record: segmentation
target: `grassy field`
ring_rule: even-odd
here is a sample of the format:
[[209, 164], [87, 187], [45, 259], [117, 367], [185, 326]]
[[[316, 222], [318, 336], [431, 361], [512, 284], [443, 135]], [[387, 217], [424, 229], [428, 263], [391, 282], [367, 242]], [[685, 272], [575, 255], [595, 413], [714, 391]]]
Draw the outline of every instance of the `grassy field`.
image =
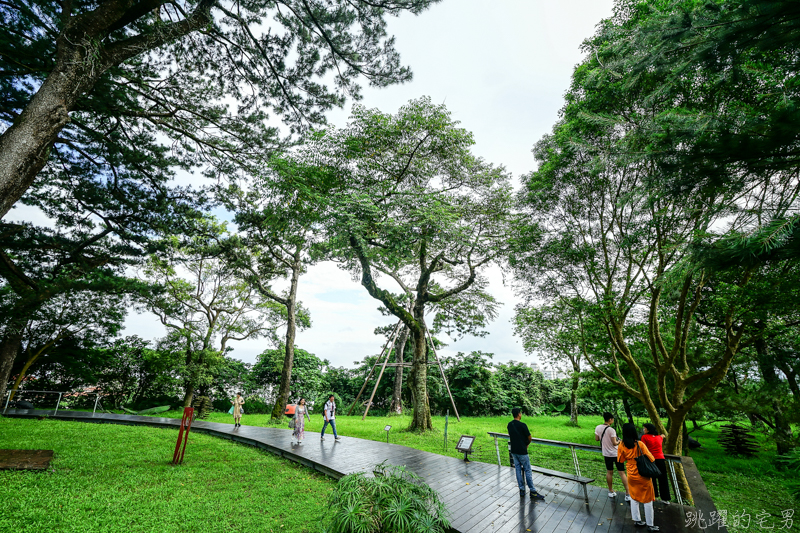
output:
[[170, 466], [176, 438], [175, 430], [48, 420], [28, 420], [0, 418], [0, 448], [54, 449], [54, 459], [48, 472], [0, 472], [0, 499], [3, 509], [0, 515], [0, 531], [17, 533], [74, 532], [177, 532], [318, 532], [324, 508], [321, 504], [333, 489], [335, 482], [311, 470], [253, 448], [202, 434], [192, 434], [183, 466]]
[[[788, 490], [789, 477], [774, 468], [775, 447], [762, 435], [755, 434], [763, 448], [759, 456], [752, 459], [728, 456], [717, 443], [718, 425], [711, 425], [692, 433], [704, 446], [691, 453], [718, 508], [728, 512], [729, 531], [736, 533], [759, 531], [787, 531], [782, 512], [800, 507]], [[473, 460], [496, 463], [494, 441], [487, 435], [489, 431], [504, 432], [509, 418], [494, 417], [476, 418], [462, 418], [460, 423], [453, 417], [449, 417], [446, 449], [444, 435], [445, 418], [433, 417], [434, 433], [423, 436], [405, 430], [410, 422], [410, 417], [369, 417], [363, 422], [359, 416], [336, 415], [339, 434], [384, 442], [387, 434], [383, 429], [386, 424], [391, 424], [390, 442], [436, 453], [457, 457], [463, 456], [454, 449], [460, 435], [472, 435], [477, 437]], [[566, 417], [523, 417], [535, 437], [595, 445], [594, 428], [601, 417], [583, 417], [579, 419], [580, 427], [565, 426]], [[566, 472], [574, 472], [571, 454], [565, 449], [532, 444], [529, 450], [533, 464]], [[596, 478], [595, 485], [605, 487], [605, 466], [599, 454], [578, 451], [582, 475]], [[245, 415], [242, 422], [246, 425], [269, 426], [269, 415]], [[307, 424], [307, 432], [320, 432], [323, 418], [316, 413]], [[233, 423], [232, 416], [224, 413], [212, 413], [209, 421]], [[508, 465], [508, 455], [501, 442], [501, 462]], [[800, 511], [791, 530], [800, 531]], [[623, 490], [619, 477], [615, 475], [614, 484], [617, 491]], [[738, 527], [732, 523], [734, 515], [740, 516]], [[180, 411], [166, 412], [167, 416], [180, 416]], [[744, 527], [747, 513], [750, 517], [749, 527]], [[637, 421], [637, 427], [646, 420]], [[763, 518], [763, 527], [758, 521]]]

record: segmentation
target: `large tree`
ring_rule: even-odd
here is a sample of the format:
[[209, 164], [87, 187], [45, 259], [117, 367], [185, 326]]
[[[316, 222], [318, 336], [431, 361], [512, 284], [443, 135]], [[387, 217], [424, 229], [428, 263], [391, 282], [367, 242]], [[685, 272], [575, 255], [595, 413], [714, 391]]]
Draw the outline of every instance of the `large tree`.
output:
[[522, 340], [525, 351], [530, 354], [539, 354], [541, 358], [561, 363], [568, 363], [571, 367], [570, 425], [578, 426], [578, 390], [580, 385], [581, 359], [586, 347], [586, 329], [582, 325], [583, 311], [581, 307], [567, 300], [560, 300], [551, 305], [533, 306], [517, 305], [514, 320], [515, 332]]
[[[234, 222], [237, 226], [237, 235], [222, 244], [222, 248], [229, 262], [239, 275], [263, 297], [284, 308], [286, 317], [286, 330], [284, 338], [280, 341], [285, 351], [281, 380], [272, 413], [272, 419], [282, 419], [290, 395], [295, 344], [297, 331], [310, 327], [309, 315], [297, 299], [300, 278], [320, 256], [314, 250], [320, 243], [314, 227], [320, 223], [320, 213], [313, 197], [303, 193], [302, 188], [298, 189], [297, 184], [305, 181], [303, 174], [318, 172], [316, 167], [299, 164], [289, 159], [273, 156], [246, 189], [236, 184], [218, 190], [218, 196], [234, 214]], [[288, 288], [283, 291], [276, 290], [272, 284], [277, 278], [288, 279]]]
[[[472, 136], [453, 121], [444, 106], [432, 104], [427, 97], [407, 103], [395, 116], [356, 106], [346, 129], [319, 132], [298, 156], [328, 170], [324, 176], [335, 175], [335, 181], [318, 200], [325, 213], [325, 228], [329, 241], [330, 253], [360, 280], [365, 289], [409, 329], [414, 354], [410, 379], [414, 412], [410, 428], [423, 431], [432, 429], [426, 382], [428, 357], [426, 313], [431, 307], [457, 297], [463, 302], [474, 304], [483, 299], [485, 284], [480, 274], [489, 264], [503, 257], [511, 220], [512, 194], [508, 176], [502, 168], [492, 166], [471, 154]], [[393, 291], [399, 291], [403, 294], [403, 301]]]
[[143, 270], [146, 279], [163, 287], [162, 291], [153, 294], [143, 300], [143, 306], [156, 315], [169, 334], [161, 343], [162, 347], [181, 351], [184, 355], [185, 392], [184, 407], [191, 405], [196, 386], [209, 386], [214, 374], [209, 370], [226, 351], [230, 342], [275, 335], [274, 330], [285, 320], [282, 311], [269, 301], [263, 301], [252, 287], [237, 277], [235, 272], [218, 258], [208, 255], [208, 249], [203, 246], [181, 245], [175, 243], [166, 259], [153, 256]]
[[24, 362], [17, 372], [9, 399], [13, 399], [15, 393], [33, 365], [64, 339], [69, 338], [73, 344], [89, 349], [116, 335], [122, 328], [127, 309], [127, 299], [118, 295], [88, 291], [77, 291], [69, 293], [63, 293], [45, 302], [28, 319], [23, 331], [23, 340], [21, 347]]
[[[515, 262], [519, 276], [528, 283], [528, 296], [551, 302], [564, 298], [577, 300], [603, 327], [611, 349], [584, 355], [591, 368], [642, 402], [656, 426], [667, 433], [665, 452], [681, 453], [684, 422], [687, 412], [720, 383], [738, 352], [758, 339], [757, 321], [760, 311], [756, 289], [767, 274], [759, 264], [742, 264], [723, 276], [696, 258], [695, 250], [726, 235], [743, 234], [757, 225], [764, 214], [786, 212], [795, 203], [797, 180], [787, 175], [774, 179], [762, 178], [746, 188], [705, 188], [689, 198], [667, 194], [653, 185], [659, 169], [643, 153], [648, 138], [642, 125], [676, 103], [671, 95], [644, 105], [638, 87], [662, 81], [657, 73], [633, 87], [602, 68], [603, 55], [593, 51], [603, 43], [602, 36], [586, 45], [591, 54], [576, 70], [560, 122], [534, 149], [541, 167], [527, 177], [521, 197], [530, 222]], [[687, 86], [681, 96], [686, 99], [704, 96], [705, 87]], [[656, 395], [670, 422], [667, 432], [652, 394]], [[655, 383], [647, 379], [642, 365], [644, 361], [655, 370]], [[695, 349], [703, 343], [707, 350]], [[625, 366], [632, 380], [620, 367]]]
[[[419, 13], [437, 0], [404, 0], [350, 1], [293, 0], [248, 2], [208, 0], [107, 0], [67, 0], [55, 2], [11, 0], [0, 4], [0, 21], [6, 30], [0, 39], [0, 120], [5, 127], [0, 139], [0, 217], [4, 216], [48, 163], [66, 157], [101, 166], [115, 167], [115, 154], [139, 148], [136, 138], [152, 140], [159, 136], [174, 140], [178, 159], [200, 150], [202, 163], [216, 163], [225, 170], [274, 145], [278, 130], [266, 125], [266, 110], [271, 109], [296, 131], [323, 120], [323, 111], [343, 103], [345, 96], [359, 97], [358, 77], [378, 87], [411, 79], [408, 67], [402, 67], [392, 39], [386, 35], [385, 17], [407, 12]], [[224, 98], [234, 98], [238, 105], [235, 114], [228, 111]], [[172, 143], [168, 142], [151, 153], [163, 154]], [[333, 91], [322, 80], [331, 74]]]
[[[650, 116], [638, 116], [635, 133], [644, 139], [636, 151], [658, 168], [647, 180], [664, 193], [686, 198], [714, 188], [734, 194], [763, 182], [795, 175], [800, 164], [800, 17], [799, 3], [783, 0], [657, 1], [617, 0], [614, 18], [604, 22], [591, 42], [592, 54], [600, 61], [591, 90], [615, 83], [637, 94], [642, 106], [658, 109]], [[719, 252], [733, 264], [755, 258], [800, 257], [800, 215], [794, 212], [764, 213], [757, 227], [743, 235], [726, 239]], [[609, 111], [603, 118], [630, 124], [627, 117]]]

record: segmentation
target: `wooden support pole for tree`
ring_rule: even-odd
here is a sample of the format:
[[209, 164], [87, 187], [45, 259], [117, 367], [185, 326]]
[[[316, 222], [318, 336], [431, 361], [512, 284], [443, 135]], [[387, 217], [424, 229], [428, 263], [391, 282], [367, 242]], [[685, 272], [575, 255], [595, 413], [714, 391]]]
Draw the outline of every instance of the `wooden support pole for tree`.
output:
[[391, 343], [392, 349], [387, 350], [385, 359], [369, 400], [366, 407], [364, 414], [362, 417], [362, 421], [365, 420], [373, 399], [376, 393], [389, 359], [395, 346], [395, 341], [400, 328], [401, 323], [399, 322], [392, 336]]
[[[373, 373], [375, 368], [379, 365], [377, 361], [370, 370], [365, 382], [348, 411], [348, 416], [350, 416], [359, 399], [361, 395], [364, 391]], [[388, 340], [378, 358], [379, 361], [388, 347], [390, 340]], [[393, 334], [394, 336], [396, 334], [402, 322], [398, 322], [398, 323]]]
[[440, 361], [437, 355], [431, 335], [429, 330], [426, 328], [432, 351], [436, 360], [438, 366], [451, 402], [453, 409], [458, 421], [460, 422], [460, 418], [453, 398], [450, 390], [449, 385], [442, 366]]

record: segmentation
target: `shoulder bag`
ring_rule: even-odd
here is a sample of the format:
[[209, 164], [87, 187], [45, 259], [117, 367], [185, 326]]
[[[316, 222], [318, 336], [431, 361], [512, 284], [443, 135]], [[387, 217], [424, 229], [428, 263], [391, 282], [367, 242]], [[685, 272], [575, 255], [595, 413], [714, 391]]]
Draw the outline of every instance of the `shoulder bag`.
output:
[[657, 466], [650, 459], [647, 455], [641, 453], [641, 447], [644, 444], [637, 440], [635, 444], [637, 451], [635, 458], [638, 472], [641, 476], [649, 478], [658, 478], [661, 474], [661, 473]]

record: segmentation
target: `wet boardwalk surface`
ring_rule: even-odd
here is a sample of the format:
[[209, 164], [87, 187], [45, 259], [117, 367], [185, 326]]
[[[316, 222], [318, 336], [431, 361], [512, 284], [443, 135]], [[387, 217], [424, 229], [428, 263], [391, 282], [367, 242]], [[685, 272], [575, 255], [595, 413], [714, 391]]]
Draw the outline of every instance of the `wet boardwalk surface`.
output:
[[[402, 465], [418, 475], [440, 494], [449, 511], [452, 527], [460, 533], [503, 532], [572, 533], [645, 532], [646, 528], [635, 528], [631, 518], [630, 508], [622, 496], [614, 499], [608, 498], [606, 490], [589, 484], [589, 505], [585, 504], [581, 485], [575, 482], [547, 476], [534, 474], [534, 484], [539, 492], [545, 496], [545, 502], [532, 503], [529, 498], [520, 498], [513, 468], [478, 462], [466, 463], [462, 460], [398, 445], [343, 436], [337, 443], [329, 432], [322, 442], [318, 433], [307, 432], [304, 445], [291, 444], [291, 430], [267, 427], [243, 426], [235, 429], [232, 424], [208, 422], [197, 420], [192, 424], [192, 432], [200, 432], [254, 446], [317, 470], [337, 479], [350, 473], [371, 472], [375, 465], [384, 461], [393, 465]], [[60, 410], [55, 417], [48, 411], [9, 409], [5, 415], [15, 417], [35, 417], [44, 415], [63, 420], [179, 428], [180, 419], [130, 415], [118, 415]], [[655, 524], [665, 533], [695, 531], [685, 527], [684, 513], [694, 509], [673, 504], [669, 505], [655, 502]], [[172, 450], [165, 450], [165, 458], [171, 456]], [[190, 446], [186, 453], [191, 456]]]

